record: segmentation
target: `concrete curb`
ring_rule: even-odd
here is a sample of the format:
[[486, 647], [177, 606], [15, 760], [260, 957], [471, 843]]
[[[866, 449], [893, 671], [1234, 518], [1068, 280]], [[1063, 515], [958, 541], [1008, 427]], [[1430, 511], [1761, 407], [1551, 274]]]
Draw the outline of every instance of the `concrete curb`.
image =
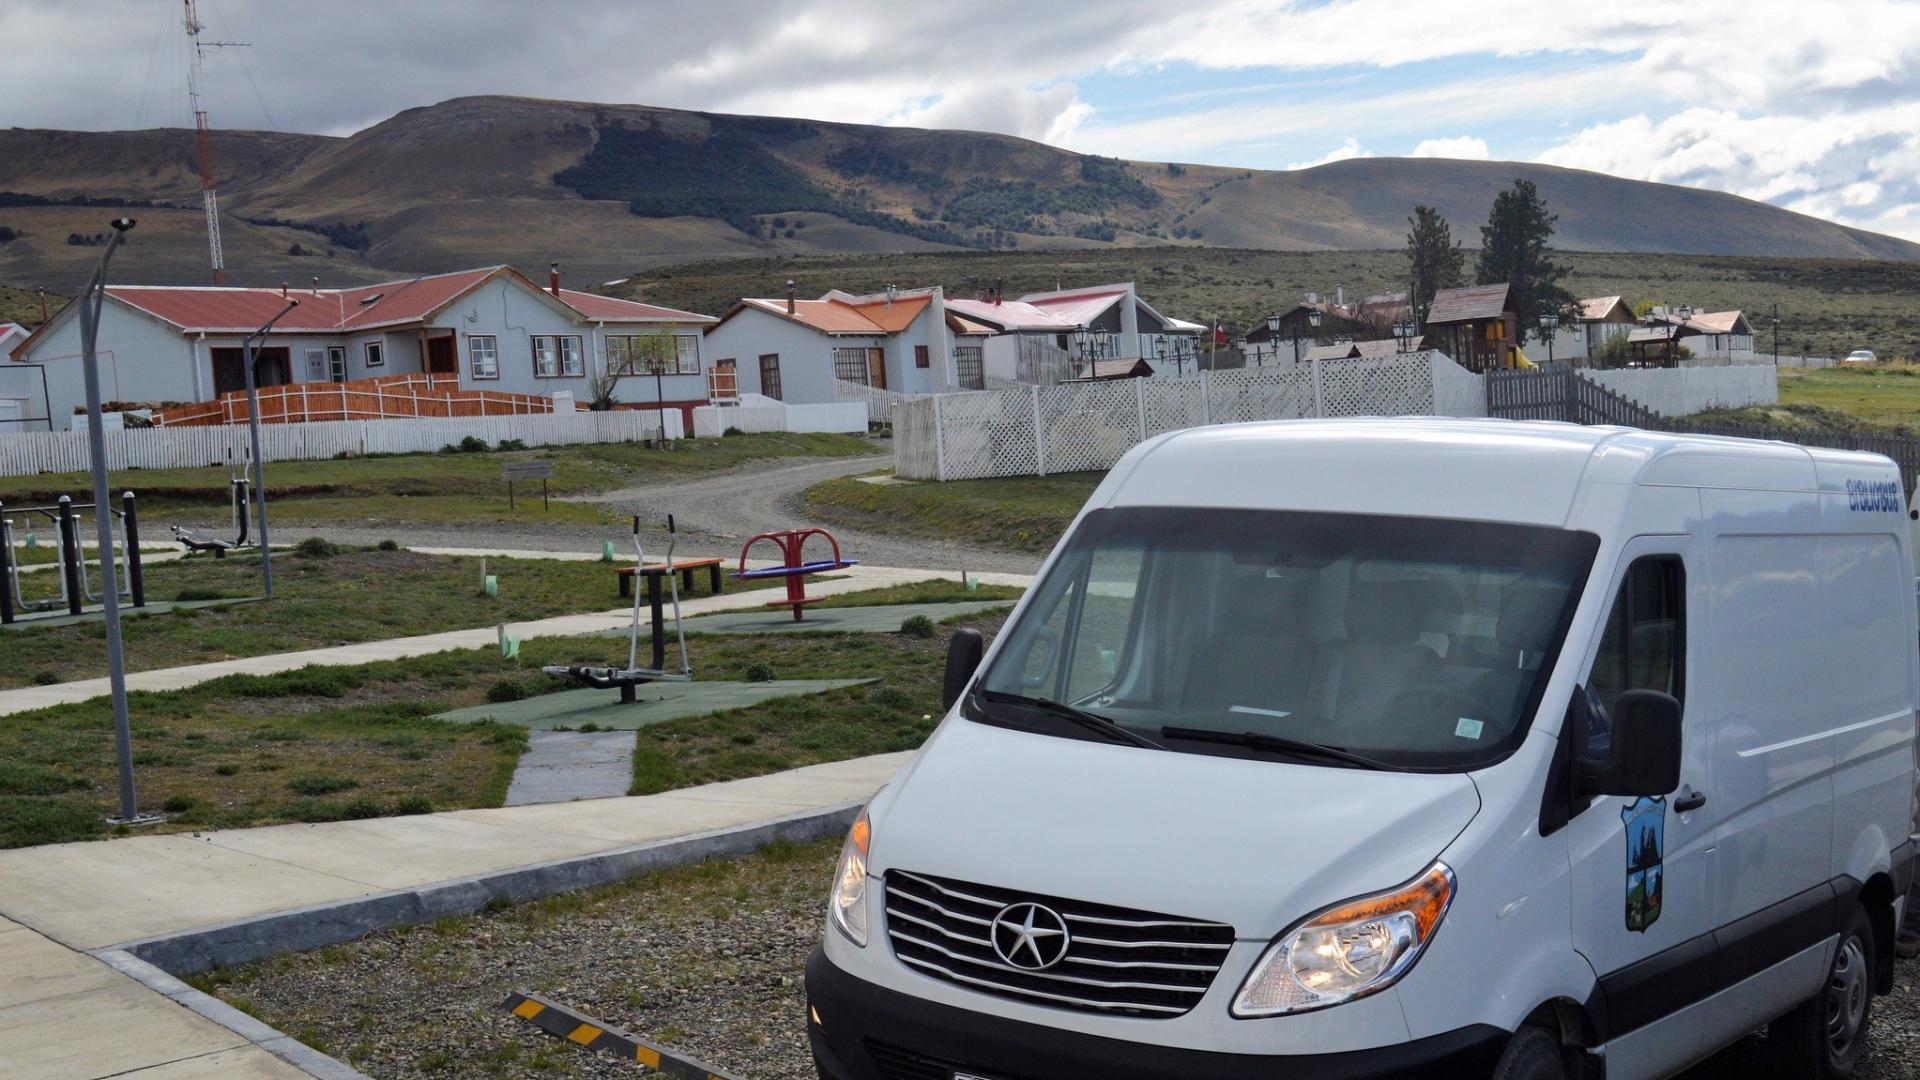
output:
[[146, 986], [321, 1080], [372, 1080], [355, 1069], [180, 981], [179, 976], [354, 940], [379, 930], [473, 913], [501, 899], [516, 903], [627, 879], [647, 872], [751, 853], [777, 840], [808, 842], [838, 835], [850, 827], [865, 800], [776, 818], [490, 873], [219, 924], [94, 950], [90, 954]]
[[92, 955], [147, 987], [230, 1031], [321, 1080], [373, 1080], [366, 1075], [335, 1059], [301, 1043], [258, 1019], [192, 987], [124, 950], [108, 949], [95, 951]]

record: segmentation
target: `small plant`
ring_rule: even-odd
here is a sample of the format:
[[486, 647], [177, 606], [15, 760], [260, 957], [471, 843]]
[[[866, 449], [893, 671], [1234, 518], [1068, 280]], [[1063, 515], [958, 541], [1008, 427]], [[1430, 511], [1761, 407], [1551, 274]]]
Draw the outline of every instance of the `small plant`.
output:
[[486, 698], [487, 703], [504, 703], [522, 700], [532, 695], [525, 684], [518, 679], [508, 678], [494, 683], [487, 689]]
[[198, 801], [190, 796], [176, 794], [168, 797], [163, 802], [162, 807], [163, 811], [169, 814], [182, 814], [192, 810]]
[[396, 540], [389, 538], [380, 541], [376, 546], [378, 551], [387, 552], [392, 552], [400, 550], [400, 546]]
[[730, 437], [741, 436], [747, 434], [743, 430], [735, 426], [728, 426], [723, 433], [723, 437]]
[[500, 451], [516, 451], [529, 449], [523, 439], [505, 439], [496, 444], [496, 449]]
[[585, 722], [579, 726], [576, 730], [582, 733], [595, 733], [610, 730], [594, 722]]
[[748, 665], [743, 676], [746, 682], [769, 682], [775, 680], [775, 673], [771, 665], [764, 662], [755, 662]]
[[931, 618], [925, 615], [915, 615], [909, 617], [902, 622], [900, 629], [901, 634], [910, 637], [924, 639], [930, 639], [936, 636], [937, 631], [934, 623]]
[[295, 555], [304, 558], [328, 558], [342, 553], [343, 548], [322, 537], [312, 536], [304, 539], [295, 546]]
[[63, 681], [59, 674], [50, 670], [41, 670], [32, 676], [33, 685], [46, 686], [56, 685]]
[[321, 774], [311, 774], [293, 778], [287, 785], [290, 790], [297, 794], [311, 796], [327, 795], [359, 787], [358, 781], [344, 776]]
[[429, 814], [433, 812], [433, 806], [431, 800], [425, 795], [411, 795], [400, 798], [395, 804], [394, 811], [396, 815], [414, 815]]

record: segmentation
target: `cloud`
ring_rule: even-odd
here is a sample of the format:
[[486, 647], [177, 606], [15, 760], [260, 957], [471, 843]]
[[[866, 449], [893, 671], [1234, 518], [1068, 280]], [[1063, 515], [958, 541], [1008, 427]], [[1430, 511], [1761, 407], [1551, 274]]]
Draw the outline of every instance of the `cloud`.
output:
[[994, 131], [1058, 145], [1070, 141], [1080, 124], [1093, 109], [1079, 98], [1074, 83], [1063, 82], [1037, 88], [990, 85], [977, 86], [944, 95], [888, 117], [885, 123], [917, 127]]
[[1470, 136], [1460, 136], [1449, 138], [1432, 138], [1421, 141], [1413, 150], [1409, 156], [1417, 158], [1425, 157], [1470, 160], [1490, 160], [1488, 145], [1484, 139]]
[[1349, 135], [1341, 145], [1332, 149], [1318, 159], [1288, 165], [1289, 169], [1303, 169], [1349, 159], [1373, 157], [1371, 153], [1363, 150], [1355, 137]]

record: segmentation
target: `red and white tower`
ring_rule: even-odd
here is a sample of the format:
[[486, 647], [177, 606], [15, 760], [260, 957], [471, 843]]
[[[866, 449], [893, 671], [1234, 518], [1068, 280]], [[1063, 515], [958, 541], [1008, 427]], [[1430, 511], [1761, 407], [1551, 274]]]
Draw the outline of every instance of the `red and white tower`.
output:
[[212, 152], [208, 116], [201, 102], [200, 83], [203, 76], [203, 48], [200, 36], [202, 27], [197, 17], [194, 0], [183, 0], [185, 11], [185, 26], [191, 45], [189, 58], [188, 91], [195, 124], [199, 170], [202, 188], [202, 198], [206, 220], [213, 285], [224, 285], [224, 264], [216, 194], [212, 168]]

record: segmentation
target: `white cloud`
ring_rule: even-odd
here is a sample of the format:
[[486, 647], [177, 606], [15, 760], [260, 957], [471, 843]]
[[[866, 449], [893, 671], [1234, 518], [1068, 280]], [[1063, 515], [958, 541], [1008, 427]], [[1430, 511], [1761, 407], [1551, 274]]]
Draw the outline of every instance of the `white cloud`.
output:
[[1484, 139], [1470, 136], [1460, 136], [1449, 138], [1432, 138], [1421, 141], [1409, 155], [1416, 158], [1428, 157], [1468, 160], [1490, 160], [1489, 149]]
[[1332, 149], [1317, 159], [1303, 162], [1297, 162], [1288, 166], [1289, 169], [1304, 169], [1348, 159], [1373, 157], [1373, 155], [1361, 148], [1356, 137], [1348, 136], [1341, 145]]
[[994, 131], [1058, 145], [1069, 141], [1092, 109], [1080, 99], [1074, 83], [1062, 82], [1038, 88], [991, 85], [976, 86], [942, 95], [932, 101], [899, 112], [887, 118], [885, 123], [904, 126]]

